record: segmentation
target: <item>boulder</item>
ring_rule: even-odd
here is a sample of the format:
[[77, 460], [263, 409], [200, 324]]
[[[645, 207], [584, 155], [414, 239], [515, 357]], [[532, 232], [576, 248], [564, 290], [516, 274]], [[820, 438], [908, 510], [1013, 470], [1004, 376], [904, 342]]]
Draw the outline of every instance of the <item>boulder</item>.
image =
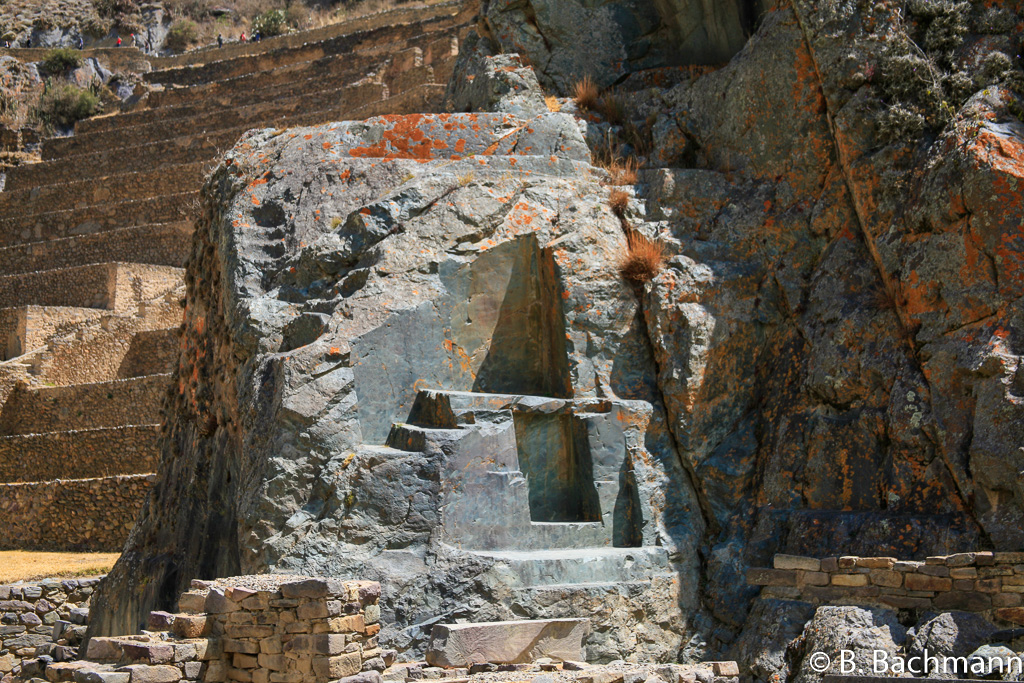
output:
[[762, 681], [788, 680], [791, 673], [791, 658], [789, 649], [804, 631], [806, 624], [815, 615], [815, 608], [808, 603], [771, 599], [762, 599], [755, 602], [738, 637], [728, 654], [745, 669], [742, 673], [749, 674]]
[[[908, 644], [908, 655], [912, 657], [921, 657], [925, 654], [938, 657], [967, 657], [987, 643], [998, 629], [981, 615], [968, 612], [946, 612], [932, 615], [923, 620], [915, 627], [913, 635]], [[930, 665], [928, 675], [943, 678], [955, 678], [970, 672], [962, 671], [945, 670]]]
[[426, 657], [428, 664], [448, 668], [466, 667], [478, 663], [512, 664], [528, 663], [544, 657], [562, 661], [584, 659], [583, 643], [590, 630], [590, 619], [553, 619], [539, 620], [457, 624], [438, 624], [433, 627]]
[[[816, 609], [813, 617], [805, 626], [801, 651], [805, 657], [794, 666], [795, 676], [791, 679], [796, 683], [819, 683], [827, 673], [839, 674], [838, 664], [843, 651], [853, 651], [853, 664], [858, 675], [872, 675], [875, 652], [883, 652], [891, 661], [899, 656], [906, 638], [906, 629], [901, 625], [893, 611], [850, 606], [823, 606]], [[820, 653], [825, 653], [833, 664], [827, 671], [820, 670]]]
[[993, 678], [1006, 681], [1020, 681], [1024, 675], [1021, 664], [1021, 657], [1008, 647], [1004, 646], [983, 645], [968, 656], [968, 662], [967, 674], [973, 678]]
[[486, 53], [485, 43], [473, 33], [461, 50], [456, 69], [465, 76], [450, 81], [445, 97], [445, 110], [453, 112], [502, 111], [522, 117], [537, 116], [547, 111], [543, 93], [534, 71], [518, 54], [504, 54], [490, 55]]

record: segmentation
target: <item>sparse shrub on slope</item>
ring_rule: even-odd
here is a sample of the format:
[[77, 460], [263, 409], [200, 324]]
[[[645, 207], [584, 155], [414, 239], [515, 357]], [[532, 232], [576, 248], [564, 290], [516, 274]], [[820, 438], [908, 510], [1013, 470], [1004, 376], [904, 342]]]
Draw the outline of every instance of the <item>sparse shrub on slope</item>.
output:
[[991, 85], [1000, 84], [1019, 92], [1024, 86], [1024, 72], [1011, 57], [1001, 52], [991, 52], [983, 57], [977, 69], [957, 61], [963, 59], [962, 49], [972, 30], [977, 33], [1005, 33], [1012, 30], [1019, 18], [1013, 12], [997, 7], [986, 8], [963, 0], [910, 0], [906, 6], [909, 21], [897, 37], [891, 39], [887, 50], [881, 61], [878, 83], [884, 105], [877, 118], [880, 142], [887, 143], [909, 141], [930, 130], [937, 133], [953, 120], [964, 103], [977, 91]]
[[595, 108], [598, 103], [599, 92], [596, 83], [588, 76], [575, 84], [573, 88], [573, 95], [578, 108], [582, 111], [587, 111]]
[[97, 12], [102, 17], [112, 20], [114, 27], [122, 33], [131, 32], [140, 32], [142, 27], [140, 22], [141, 16], [139, 4], [136, 0], [92, 0]]
[[58, 48], [48, 51], [43, 62], [43, 68], [48, 72], [52, 74], [62, 74], [67, 71], [80, 67], [83, 61], [80, 52], [69, 48]]
[[626, 192], [616, 188], [610, 191], [608, 202], [609, 206], [615, 214], [621, 217], [624, 215], [629, 205], [630, 197]]
[[283, 34], [288, 31], [288, 23], [286, 13], [282, 10], [279, 9], [267, 11], [253, 18], [250, 29], [254, 32], [259, 31], [263, 37], [269, 37]]
[[80, 88], [68, 83], [53, 84], [51, 81], [46, 87], [34, 112], [36, 119], [45, 127], [51, 129], [55, 127], [70, 127], [76, 122], [99, 113], [101, 107], [99, 97], [90, 90]]
[[188, 19], [181, 19], [173, 23], [164, 42], [165, 47], [178, 52], [183, 51], [198, 40], [198, 28], [195, 22]]

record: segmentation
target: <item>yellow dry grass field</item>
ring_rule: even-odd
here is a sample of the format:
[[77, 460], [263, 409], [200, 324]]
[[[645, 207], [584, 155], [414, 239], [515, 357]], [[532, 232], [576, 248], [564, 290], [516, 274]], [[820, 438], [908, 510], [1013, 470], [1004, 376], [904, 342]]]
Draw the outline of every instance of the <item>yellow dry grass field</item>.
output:
[[0, 583], [9, 583], [21, 580], [32, 580], [53, 577], [79, 577], [103, 574], [109, 571], [119, 557], [119, 553], [75, 553], [53, 552], [0, 551]]

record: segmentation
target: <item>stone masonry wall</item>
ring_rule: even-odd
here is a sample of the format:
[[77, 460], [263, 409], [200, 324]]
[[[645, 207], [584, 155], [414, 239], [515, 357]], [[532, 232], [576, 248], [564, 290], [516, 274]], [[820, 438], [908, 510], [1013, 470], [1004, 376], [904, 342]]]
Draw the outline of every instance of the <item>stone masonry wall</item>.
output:
[[[146, 72], [150, 70], [150, 57], [137, 48], [124, 47], [118, 48], [113, 47], [109, 48], [91, 48], [82, 52], [83, 58], [95, 58], [107, 68], [113, 71], [125, 71]], [[52, 48], [0, 48], [0, 56], [11, 56], [24, 62], [39, 62], [44, 60]]]
[[10, 672], [19, 673], [23, 659], [36, 656], [37, 648], [60, 642], [53, 649], [51, 656], [58, 660], [73, 658], [77, 653], [77, 644], [85, 634], [89, 599], [100, 578], [82, 579], [50, 579], [35, 583], [21, 583], [10, 585], [0, 585], [0, 653], [0, 677]]
[[91, 205], [114, 201], [123, 201], [193, 191], [201, 185], [204, 170], [203, 162], [171, 166], [163, 166], [156, 170], [151, 169], [144, 172], [115, 174], [100, 179], [93, 178], [0, 193], [0, 208], [6, 216], [29, 215], [57, 210], [72, 205]]
[[101, 309], [84, 309], [76, 308], [27, 306], [25, 307], [0, 309], [0, 359], [7, 359], [16, 357], [46, 345], [46, 340], [62, 327], [85, 320], [98, 318], [105, 312]]
[[84, 384], [68, 386], [46, 387], [15, 392], [0, 412], [0, 434], [33, 433], [45, 433], [61, 430], [79, 430], [154, 423], [167, 388], [167, 378], [162, 375], [93, 384]]
[[374, 582], [272, 575], [265, 575], [192, 582], [192, 589], [181, 595], [178, 614], [155, 612], [150, 615], [150, 634], [109, 638], [94, 637], [89, 641], [86, 659], [116, 672], [127, 673], [123, 683], [184, 680], [217, 683], [229, 680], [257, 683], [320, 683], [353, 675], [365, 670], [385, 668], [378, 642], [380, 585]]
[[155, 425], [132, 425], [112, 428], [0, 437], [0, 482], [4, 483], [49, 481], [59, 479], [80, 479], [113, 476], [120, 474], [143, 474], [155, 471], [158, 455], [156, 441], [159, 428]]
[[30, 240], [39, 241], [90, 233], [97, 233], [115, 228], [183, 220], [182, 208], [198, 193], [162, 195], [126, 202], [110, 202], [72, 209], [37, 214], [30, 216], [0, 217], [0, 247]]
[[747, 583], [762, 586], [761, 597], [803, 601], [815, 604], [841, 604], [876, 605], [889, 608], [945, 611], [954, 610], [978, 612], [995, 621], [1024, 625], [1024, 552], [994, 552], [984, 551], [929, 557], [924, 561], [901, 561], [891, 557], [859, 557], [849, 556], [820, 559], [787, 555], [774, 555], [773, 568], [754, 568], [747, 571]]
[[128, 475], [114, 477], [0, 485], [0, 549], [16, 549], [77, 550], [80, 544], [94, 551], [117, 551], [121, 549], [153, 480], [153, 475]]

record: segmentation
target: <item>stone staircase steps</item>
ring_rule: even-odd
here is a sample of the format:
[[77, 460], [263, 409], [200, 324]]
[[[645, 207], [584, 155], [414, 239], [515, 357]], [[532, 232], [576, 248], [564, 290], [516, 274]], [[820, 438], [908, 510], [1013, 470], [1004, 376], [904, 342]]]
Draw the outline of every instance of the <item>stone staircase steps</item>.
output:
[[161, 167], [144, 172], [124, 173], [91, 179], [0, 193], [0, 212], [9, 217], [65, 210], [104, 203], [112, 200], [125, 201], [137, 200], [160, 195], [179, 194], [198, 190], [202, 183], [204, 162]]
[[163, 398], [170, 378], [168, 373], [136, 378], [98, 383], [16, 390], [0, 412], [0, 435], [35, 434], [63, 431], [75, 431], [118, 427], [128, 425], [146, 425], [158, 422]]
[[0, 308], [0, 358], [12, 359], [45, 346], [49, 337], [62, 327], [89, 320], [95, 320], [104, 314], [103, 310], [92, 308], [29, 306]]
[[157, 440], [160, 428], [158, 424], [146, 424], [93, 429], [32, 434], [21, 434], [0, 437], [0, 483], [47, 481], [58, 479], [80, 479], [131, 474], [141, 474], [155, 471], [158, 457]]
[[432, 437], [441, 437], [458, 435], [459, 430], [446, 430], [401, 423], [393, 425], [387, 438], [385, 445], [392, 449], [403, 452], [425, 452]]
[[0, 277], [0, 308], [30, 305], [43, 306], [60, 306], [125, 311], [133, 310], [142, 302], [159, 296], [174, 288], [183, 276], [182, 268], [125, 263], [103, 263], [90, 265], [18, 274]]
[[112, 261], [183, 267], [191, 249], [192, 226], [185, 221], [123, 228], [102, 232], [29, 243], [0, 248], [0, 273], [17, 274], [103, 263]]
[[673, 577], [669, 564], [667, 551], [659, 547], [614, 548], [600, 547], [548, 550], [516, 551], [473, 551], [473, 555], [501, 563], [506, 566], [515, 578], [514, 587], [543, 587], [570, 585], [574, 587], [648, 581], [654, 576]]
[[181, 222], [186, 216], [189, 206], [198, 199], [198, 191], [177, 194], [164, 194], [137, 200], [109, 202], [85, 207], [42, 212], [18, 216], [0, 216], [0, 247], [22, 244], [102, 232], [126, 227]]

